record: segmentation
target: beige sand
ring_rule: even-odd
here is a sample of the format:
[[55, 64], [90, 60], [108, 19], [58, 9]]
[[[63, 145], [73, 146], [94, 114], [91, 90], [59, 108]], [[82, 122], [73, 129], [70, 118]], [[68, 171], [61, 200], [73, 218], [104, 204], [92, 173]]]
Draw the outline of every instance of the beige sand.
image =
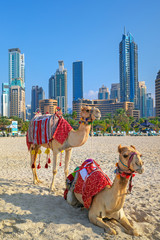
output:
[[138, 150], [143, 154], [143, 160], [145, 164], [145, 172], [141, 175], [136, 174], [133, 180], [134, 187], [131, 195], [127, 195], [124, 208], [126, 214], [136, 227], [141, 235], [140, 237], [133, 237], [125, 234], [124, 229], [118, 225], [114, 225], [114, 229], [119, 233], [115, 236], [111, 236], [105, 233], [103, 229], [93, 225], [88, 221], [87, 210], [82, 210], [79, 208], [75, 208], [67, 204], [63, 197], [64, 184], [63, 161], [62, 162], [62, 167], [59, 167], [55, 182], [56, 192], [51, 194], [49, 191], [52, 175], [51, 166], [48, 170], [44, 168], [46, 157], [43, 150], [41, 161], [42, 168], [38, 172], [39, 178], [44, 182], [38, 186], [32, 184], [32, 173], [30, 167], [30, 157], [25, 142], [25, 138], [0, 138], [0, 231], [0, 239], [27, 239], [25, 240], [34, 239], [38, 240], [45, 239], [73, 239], [77, 240], [100, 239], [156, 239], [160, 239], [160, 137], [109, 137], [99, 137], [89, 138], [86, 144], [81, 147], [73, 149], [70, 166], [70, 173], [77, 166], [81, 164], [86, 158], [94, 158], [101, 166], [101, 167], [113, 181], [114, 175], [115, 164], [118, 158], [117, 148], [119, 144], [126, 145], [135, 145]]

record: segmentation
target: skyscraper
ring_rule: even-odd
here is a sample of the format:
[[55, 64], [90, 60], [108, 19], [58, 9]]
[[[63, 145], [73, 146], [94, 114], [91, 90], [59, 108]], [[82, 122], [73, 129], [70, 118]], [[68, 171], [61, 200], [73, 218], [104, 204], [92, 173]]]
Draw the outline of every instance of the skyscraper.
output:
[[49, 99], [55, 99], [55, 78], [53, 74], [49, 79]]
[[154, 103], [153, 98], [152, 99], [151, 93], [147, 93], [147, 101], [146, 99], [147, 103], [147, 117], [151, 117], [154, 116], [154, 112], [153, 111], [154, 107]]
[[81, 61], [75, 61], [77, 62], [73, 62], [73, 101], [80, 99], [84, 98], [83, 97], [83, 62]]
[[25, 98], [25, 67], [24, 54], [21, 54], [21, 52], [19, 48], [8, 49], [9, 55], [9, 81], [10, 93], [9, 102], [10, 112], [10, 116], [17, 116], [23, 119], [24, 120], [26, 119]]
[[155, 82], [155, 103], [156, 113], [156, 117], [160, 117], [160, 69], [159, 72], [158, 71], [157, 76]]
[[120, 84], [118, 83], [113, 83], [115, 84], [111, 84], [111, 89], [110, 93], [111, 91], [110, 98], [113, 99], [117, 99], [119, 103], [120, 101]]
[[67, 71], [68, 70], [64, 69], [64, 62], [62, 61], [58, 61], [59, 65], [59, 70], [58, 68], [55, 74], [55, 98], [57, 101], [57, 105], [62, 108], [62, 113], [65, 114], [67, 113]]
[[45, 98], [45, 94], [42, 87], [37, 86], [33, 86], [32, 88], [31, 95], [31, 118], [33, 118], [35, 112], [39, 110], [39, 101], [44, 99]]
[[102, 99], [100, 100], [105, 99], [110, 99], [110, 96], [109, 89], [105, 86], [103, 84], [101, 88], [99, 88], [98, 97], [98, 99]]
[[16, 86], [11, 86], [10, 89], [10, 116], [16, 116], [23, 119], [24, 121], [26, 120], [26, 116], [25, 99], [25, 92], [24, 88], [20, 87], [22, 86], [14, 85]]
[[2, 83], [2, 89], [1, 104], [1, 115], [4, 116], [9, 117], [10, 113], [9, 115], [9, 84], [7, 83]]
[[17, 86], [17, 85], [23, 88], [25, 88], [25, 67], [24, 54], [21, 54], [21, 52], [19, 48], [8, 49], [9, 55], [9, 82], [10, 86]]
[[140, 113], [140, 117], [144, 118], [144, 116], [145, 118], [147, 114], [146, 101], [146, 86], [144, 81], [140, 81], [139, 83], [138, 96], [138, 100]]
[[129, 32], [126, 36], [125, 32], [122, 36], [122, 40], [119, 45], [119, 56], [120, 76], [120, 101], [122, 102], [126, 101], [133, 102], [136, 109], [138, 106], [138, 97], [137, 99], [138, 93], [138, 47], [134, 40], [133, 36]]

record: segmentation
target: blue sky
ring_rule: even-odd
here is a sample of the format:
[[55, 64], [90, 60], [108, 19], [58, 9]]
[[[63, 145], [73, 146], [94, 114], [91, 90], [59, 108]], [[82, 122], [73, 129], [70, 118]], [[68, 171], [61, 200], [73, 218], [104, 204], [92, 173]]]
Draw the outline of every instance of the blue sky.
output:
[[[68, 73], [68, 103], [71, 107], [72, 97], [72, 63], [77, 60], [83, 61], [84, 71], [84, 97], [95, 98], [98, 89], [104, 84], [110, 89], [112, 83], [119, 83], [119, 42], [121, 41], [125, 26], [127, 32], [131, 32], [135, 41], [138, 45], [138, 75], [139, 81], [146, 81], [147, 92], [151, 92], [154, 97], [155, 87], [155, 80], [157, 73], [160, 68], [160, 22], [159, 18], [160, 0], [137, 0], [133, 1], [121, 0], [64, 0], [58, 1], [52, 0], [7, 0], [0, 2], [0, 44], [1, 48], [0, 59], [0, 85], [4, 82], [8, 82], [8, 49], [13, 48], [20, 48], [21, 52], [25, 54], [26, 84], [26, 104], [29, 104], [31, 100], [31, 89], [33, 85], [38, 85], [44, 88], [46, 98], [48, 98], [48, 79], [55, 72], [58, 67], [58, 60], [63, 60]], [[0, 88], [0, 95], [2, 90]]]

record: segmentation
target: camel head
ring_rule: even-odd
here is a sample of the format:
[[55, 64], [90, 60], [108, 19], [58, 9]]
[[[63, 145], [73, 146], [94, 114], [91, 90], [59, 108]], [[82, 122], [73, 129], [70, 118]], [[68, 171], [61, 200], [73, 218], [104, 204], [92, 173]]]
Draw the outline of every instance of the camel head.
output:
[[135, 172], [141, 174], [144, 172], [143, 161], [141, 160], [141, 156], [142, 156], [136, 149], [132, 144], [130, 147], [124, 146], [126, 147], [122, 147], [120, 144], [118, 147], [119, 156], [119, 160], [118, 164], [120, 168], [124, 171], [128, 171]]
[[82, 107], [81, 108], [81, 115], [82, 119], [85, 119], [86, 121], [89, 120], [92, 122], [93, 121], [96, 119], [100, 119], [101, 115], [100, 110], [97, 108], [88, 106], [84, 106]]

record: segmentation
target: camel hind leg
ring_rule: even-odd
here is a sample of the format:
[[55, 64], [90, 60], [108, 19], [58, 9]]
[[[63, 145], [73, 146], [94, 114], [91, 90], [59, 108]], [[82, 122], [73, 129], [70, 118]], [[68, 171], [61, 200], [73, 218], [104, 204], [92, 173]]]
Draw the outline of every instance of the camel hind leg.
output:
[[[36, 184], [41, 182], [38, 177], [37, 175], [36, 168], [36, 161], [38, 153], [39, 147], [34, 147], [36, 148], [31, 147], [30, 151], [31, 159], [31, 165], [33, 176], [33, 183]], [[35, 150], [35, 154], [32, 154], [32, 150]]]

